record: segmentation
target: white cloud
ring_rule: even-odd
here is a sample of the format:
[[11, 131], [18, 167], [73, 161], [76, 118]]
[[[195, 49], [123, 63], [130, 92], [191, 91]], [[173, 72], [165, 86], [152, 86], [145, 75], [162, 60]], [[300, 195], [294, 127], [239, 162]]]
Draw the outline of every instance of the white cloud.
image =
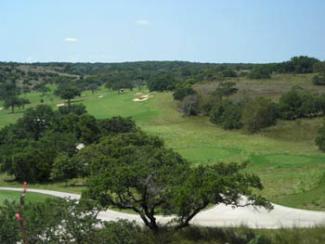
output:
[[78, 42], [78, 39], [73, 37], [67, 37], [63, 40], [66, 42], [70, 43], [74, 43]]
[[150, 22], [148, 20], [144, 19], [140, 19], [136, 21], [136, 24], [141, 26], [145, 26], [150, 25]]

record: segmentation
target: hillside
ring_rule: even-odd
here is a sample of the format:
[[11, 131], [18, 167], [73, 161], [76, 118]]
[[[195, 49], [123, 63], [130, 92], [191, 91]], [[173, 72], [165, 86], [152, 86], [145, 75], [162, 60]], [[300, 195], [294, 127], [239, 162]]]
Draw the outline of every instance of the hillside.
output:
[[[141, 94], [150, 94], [146, 88], [138, 88], [131, 91], [127, 91], [123, 94], [102, 88], [94, 93], [87, 91], [83, 92], [81, 97], [74, 100], [75, 103], [83, 103], [89, 112], [97, 118], [106, 118], [118, 115], [127, 117], [131, 116], [143, 130], [152, 134], [158, 135], [166, 141], [167, 146], [174, 149], [187, 159], [194, 165], [205, 164], [211, 164], [219, 162], [248, 162], [248, 170], [260, 176], [265, 187], [263, 194], [273, 202], [293, 207], [323, 210], [325, 209], [325, 154], [318, 150], [314, 142], [318, 130], [323, 122], [323, 118], [301, 119], [293, 121], [280, 121], [274, 126], [264, 129], [258, 133], [251, 135], [242, 130], [227, 131], [211, 123], [206, 116], [184, 117], [178, 110], [178, 103], [173, 100], [171, 92], [151, 92], [148, 100], [141, 102], [132, 101]], [[325, 88], [314, 87], [311, 82], [312, 75], [296, 75], [280, 74], [269, 79], [256, 81], [245, 78], [239, 78], [233, 79], [239, 88], [239, 92], [233, 97], [243, 94], [251, 96], [270, 96], [276, 100], [280, 95], [288, 90], [293, 86], [297, 85], [314, 92], [324, 92]], [[41, 99], [54, 108], [64, 102], [50, 92], [45, 96], [38, 92], [32, 92], [21, 95], [31, 100], [29, 107], [39, 104]], [[6, 110], [1, 110], [0, 115], [1, 127], [13, 122], [22, 115], [21, 111], [13, 114]], [[207, 86], [206, 82], [196, 86]], [[214, 86], [211, 82], [207, 84]], [[54, 87], [50, 86], [52, 92]]]

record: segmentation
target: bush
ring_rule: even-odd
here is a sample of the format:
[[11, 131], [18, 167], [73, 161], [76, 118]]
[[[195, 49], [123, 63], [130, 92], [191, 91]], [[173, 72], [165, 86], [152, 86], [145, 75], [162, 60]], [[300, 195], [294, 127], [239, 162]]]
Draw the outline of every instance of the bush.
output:
[[115, 117], [113, 117], [109, 119], [99, 120], [98, 121], [98, 126], [100, 129], [102, 135], [109, 135], [119, 133], [126, 133], [133, 132], [137, 130], [135, 122], [129, 117], [128, 118], [124, 118], [119, 116]]
[[229, 77], [234, 78], [232, 77], [237, 77], [237, 73], [233, 70], [231, 69], [227, 69], [223, 71], [222, 72], [223, 77]]
[[241, 105], [228, 100], [225, 100], [221, 102], [216, 104], [212, 109], [210, 115], [210, 120], [212, 123], [219, 124], [225, 129], [238, 129], [242, 127], [241, 118]]
[[277, 115], [277, 111], [274, 103], [271, 102], [271, 100], [261, 97], [260, 97], [253, 100], [247, 102], [244, 107], [242, 118], [242, 122], [245, 128], [248, 132], [253, 133], [258, 131], [263, 128], [273, 125], [276, 123]]
[[271, 71], [265, 67], [260, 66], [255, 68], [249, 73], [248, 77], [251, 79], [267, 79], [271, 78]]
[[74, 104], [70, 105], [70, 107], [66, 106], [59, 107], [59, 109], [58, 109], [60, 114], [65, 115], [70, 114], [68, 113], [73, 113], [77, 115], [81, 115], [87, 113], [87, 111], [85, 105], [81, 104]]
[[321, 151], [325, 152], [325, 122], [324, 125], [319, 129], [318, 134], [315, 140], [315, 142], [318, 147]]
[[313, 84], [316, 85], [325, 85], [325, 75], [315, 75], [312, 79]]
[[198, 115], [199, 113], [199, 106], [198, 99], [197, 95], [189, 95], [184, 98], [181, 105], [181, 111], [182, 111], [184, 115], [189, 116]]
[[179, 100], [180, 101], [184, 99], [184, 97], [191, 95], [194, 95], [195, 93], [195, 91], [190, 87], [183, 87], [179, 88], [176, 88], [173, 94], [173, 96], [175, 100]]
[[290, 91], [284, 94], [280, 98], [278, 107], [279, 109], [280, 117], [287, 120], [293, 120], [298, 118], [309, 117], [314, 117], [324, 112], [323, 111], [325, 99], [321, 96], [317, 96], [307, 92], [297, 86]]
[[55, 159], [52, 166], [51, 171], [51, 179], [54, 180], [65, 180], [74, 178], [85, 175], [85, 165], [84, 165], [79, 161], [75, 160], [67, 155], [68, 154], [60, 153]]

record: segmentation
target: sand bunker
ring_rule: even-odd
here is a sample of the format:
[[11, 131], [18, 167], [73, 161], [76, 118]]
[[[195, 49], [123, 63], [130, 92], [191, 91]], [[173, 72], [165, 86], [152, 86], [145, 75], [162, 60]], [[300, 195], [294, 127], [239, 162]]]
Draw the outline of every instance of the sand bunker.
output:
[[135, 102], [140, 102], [148, 100], [151, 96], [152, 97], [151, 95], [147, 94], [138, 94], [137, 92], [136, 96], [137, 97], [132, 100]]
[[57, 107], [61, 107], [65, 105], [64, 103], [61, 103], [56, 105]]

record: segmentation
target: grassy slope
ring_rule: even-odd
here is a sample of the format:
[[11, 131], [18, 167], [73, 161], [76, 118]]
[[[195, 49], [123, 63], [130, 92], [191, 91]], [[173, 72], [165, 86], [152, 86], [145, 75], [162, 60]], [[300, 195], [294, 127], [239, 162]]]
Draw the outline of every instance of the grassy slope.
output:
[[[318, 118], [314, 119], [293, 121], [281, 121], [275, 126], [267, 129], [256, 135], [248, 135], [241, 131], [225, 131], [210, 123], [206, 117], [183, 118], [177, 111], [177, 107], [170, 93], [154, 93], [152, 98], [144, 102], [133, 102], [132, 100], [138, 91], [129, 92], [121, 95], [105, 90], [101, 90], [95, 94], [85, 93], [80, 100], [86, 105], [89, 112], [98, 118], [107, 118], [115, 115], [132, 116], [141, 128], [150, 133], [158, 135], [165, 139], [167, 146], [173, 148], [194, 164], [209, 164], [223, 161], [228, 162], [232, 161], [239, 162], [246, 161], [250, 162], [248, 170], [257, 174], [261, 177], [265, 186], [264, 194], [274, 202], [295, 207], [304, 207], [312, 209], [325, 209], [325, 184], [323, 179], [325, 170], [325, 154], [319, 152], [314, 143], [317, 130], [322, 125], [322, 119]], [[256, 85], [248, 87], [258, 87], [261, 92], [270, 86], [270, 82], [276, 83], [277, 88], [286, 77], [281, 77], [280, 81], [276, 80], [271, 80], [262, 85], [260, 81], [252, 81]], [[13, 121], [17, 115], [11, 115], [6, 111], [0, 111], [0, 126]], [[302, 83], [305, 77], [298, 76], [289, 79], [297, 79], [297, 83], [303, 86], [309, 86], [308, 82]], [[62, 101], [54, 97], [44, 100], [54, 106]], [[28, 94], [35, 101], [39, 101], [39, 93]], [[274, 98], [281, 89], [272, 93]], [[249, 83], [250, 81], [242, 81]]]
[[[1, 191], [0, 189], [0, 205], [2, 205], [5, 200], [19, 202], [20, 197], [20, 193], [19, 192], [9, 191]], [[43, 194], [31, 193], [27, 193], [25, 199], [27, 203], [30, 202], [42, 202], [51, 197]]]

